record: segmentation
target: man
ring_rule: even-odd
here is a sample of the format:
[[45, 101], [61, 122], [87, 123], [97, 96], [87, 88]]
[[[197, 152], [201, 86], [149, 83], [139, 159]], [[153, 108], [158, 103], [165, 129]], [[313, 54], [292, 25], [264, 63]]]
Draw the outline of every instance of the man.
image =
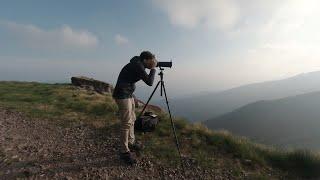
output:
[[[152, 86], [154, 81], [155, 72], [156, 72], [155, 68], [157, 64], [155, 57], [152, 53], [148, 51], [144, 51], [138, 56], [133, 57], [128, 64], [124, 66], [119, 75], [113, 94], [113, 96], [119, 108], [120, 118], [121, 122], [120, 131], [120, 158], [130, 165], [136, 163], [135, 155], [132, 151], [141, 149], [141, 145], [135, 142], [134, 127], [134, 123], [136, 119], [135, 110], [135, 104], [133, 96], [133, 93], [135, 89], [135, 83], [140, 80], [143, 80], [147, 85]], [[150, 69], [150, 73], [148, 75], [144, 68]]]

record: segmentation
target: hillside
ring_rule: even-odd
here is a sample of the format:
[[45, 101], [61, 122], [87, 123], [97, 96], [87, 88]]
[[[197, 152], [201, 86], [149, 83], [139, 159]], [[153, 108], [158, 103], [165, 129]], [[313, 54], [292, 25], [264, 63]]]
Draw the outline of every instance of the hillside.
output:
[[261, 101], [250, 104], [218, 118], [213, 119], [204, 123], [210, 128], [215, 129], [226, 129], [238, 135], [242, 135], [265, 143], [298, 148], [310, 148], [320, 150], [320, 143], [319, 145], [320, 133], [319, 129], [320, 125], [320, 113], [319, 109], [320, 105], [320, 92], [315, 92], [302, 95], [275, 100], [267, 101]]
[[320, 91], [320, 72], [313, 72], [311, 73], [301, 74], [297, 76], [282, 80], [259, 83], [247, 85], [235, 88], [221, 92], [208, 93], [195, 95], [188, 98], [179, 98], [170, 100], [175, 115], [188, 118], [191, 121], [202, 121], [214, 118], [230, 112], [247, 104], [262, 100], [270, 100], [282, 98], [311, 92]]
[[295, 179], [311, 177], [320, 177], [320, 160], [317, 154], [307, 151], [284, 151], [252, 143], [246, 139], [234, 136], [226, 132], [214, 132], [198, 124], [190, 124], [182, 119], [175, 119], [179, 139], [184, 157], [185, 173], [181, 170], [181, 165], [173, 142], [170, 123], [166, 114], [160, 114], [161, 120], [156, 132], [148, 134], [138, 134], [138, 139], [144, 142], [146, 148], [139, 157], [139, 163], [133, 167], [127, 166], [119, 161], [117, 150], [118, 139], [116, 134], [119, 126], [119, 122], [116, 114], [117, 108], [110, 95], [103, 95], [90, 91], [80, 89], [67, 84], [48, 84], [17, 82], [0, 82], [0, 177], [7, 179], [23, 178], [40, 179], [64, 178], [69, 179], [95, 179], [99, 178], [120, 179], [265, 179]]

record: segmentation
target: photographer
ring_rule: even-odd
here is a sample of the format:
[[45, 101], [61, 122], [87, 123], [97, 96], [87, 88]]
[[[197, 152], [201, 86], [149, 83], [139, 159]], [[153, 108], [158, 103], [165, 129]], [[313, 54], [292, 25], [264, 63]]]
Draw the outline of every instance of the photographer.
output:
[[[143, 80], [147, 85], [152, 86], [154, 81], [155, 72], [156, 72], [155, 68], [157, 64], [155, 57], [152, 53], [148, 51], [144, 51], [138, 56], [133, 57], [128, 64], [123, 67], [119, 75], [113, 94], [113, 96], [119, 108], [120, 118], [121, 122], [120, 131], [120, 158], [130, 165], [136, 163], [135, 154], [131, 151], [136, 151], [141, 150], [142, 146], [135, 142], [134, 127], [134, 123], [136, 119], [135, 110], [135, 104], [133, 96], [133, 93], [135, 89], [135, 83], [140, 80]], [[150, 69], [150, 73], [148, 75], [144, 68]]]

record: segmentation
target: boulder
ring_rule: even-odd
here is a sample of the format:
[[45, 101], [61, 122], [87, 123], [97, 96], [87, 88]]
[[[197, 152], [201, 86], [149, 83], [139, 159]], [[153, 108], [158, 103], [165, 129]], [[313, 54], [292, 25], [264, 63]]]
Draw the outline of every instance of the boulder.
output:
[[135, 107], [138, 108], [142, 108], [143, 107], [145, 103], [142, 101], [138, 99], [134, 96]]
[[[73, 77], [72, 76], [71, 81], [73, 85], [79, 87], [87, 89], [85, 90], [95, 91], [99, 93], [111, 93], [113, 92], [113, 88], [112, 85], [108, 84], [108, 83], [83, 76], [78, 76], [80, 77]], [[146, 109], [146, 111], [151, 111], [159, 113], [163, 113], [164, 111], [163, 109], [158, 106], [153, 105], [149, 104]], [[138, 99], [134, 96], [135, 104], [136, 108], [143, 108], [145, 104], [144, 102]]]
[[[155, 105], [149, 104], [148, 105], [146, 109], [146, 111], [152, 111], [158, 113], [164, 113], [164, 110], [160, 107]], [[142, 101], [136, 98], [134, 98], [135, 102], [135, 106], [138, 108], [142, 108], [141, 109], [144, 107], [145, 103]]]
[[82, 76], [78, 76], [80, 77], [72, 77], [71, 80], [72, 84], [75, 86], [88, 89], [91, 90], [93, 90], [99, 93], [112, 93], [113, 89], [112, 85], [109, 84], [105, 82]]

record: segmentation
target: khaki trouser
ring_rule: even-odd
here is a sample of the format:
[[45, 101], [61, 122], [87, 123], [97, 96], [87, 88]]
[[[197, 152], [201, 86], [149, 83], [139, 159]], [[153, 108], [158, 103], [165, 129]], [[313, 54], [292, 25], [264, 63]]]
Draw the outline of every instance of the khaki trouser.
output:
[[121, 123], [120, 128], [120, 152], [122, 152], [122, 153], [130, 151], [128, 145], [128, 143], [133, 144], [135, 140], [134, 129], [134, 123], [136, 119], [135, 111], [135, 107], [134, 98], [130, 98], [126, 99], [115, 99], [119, 109], [120, 119]]

